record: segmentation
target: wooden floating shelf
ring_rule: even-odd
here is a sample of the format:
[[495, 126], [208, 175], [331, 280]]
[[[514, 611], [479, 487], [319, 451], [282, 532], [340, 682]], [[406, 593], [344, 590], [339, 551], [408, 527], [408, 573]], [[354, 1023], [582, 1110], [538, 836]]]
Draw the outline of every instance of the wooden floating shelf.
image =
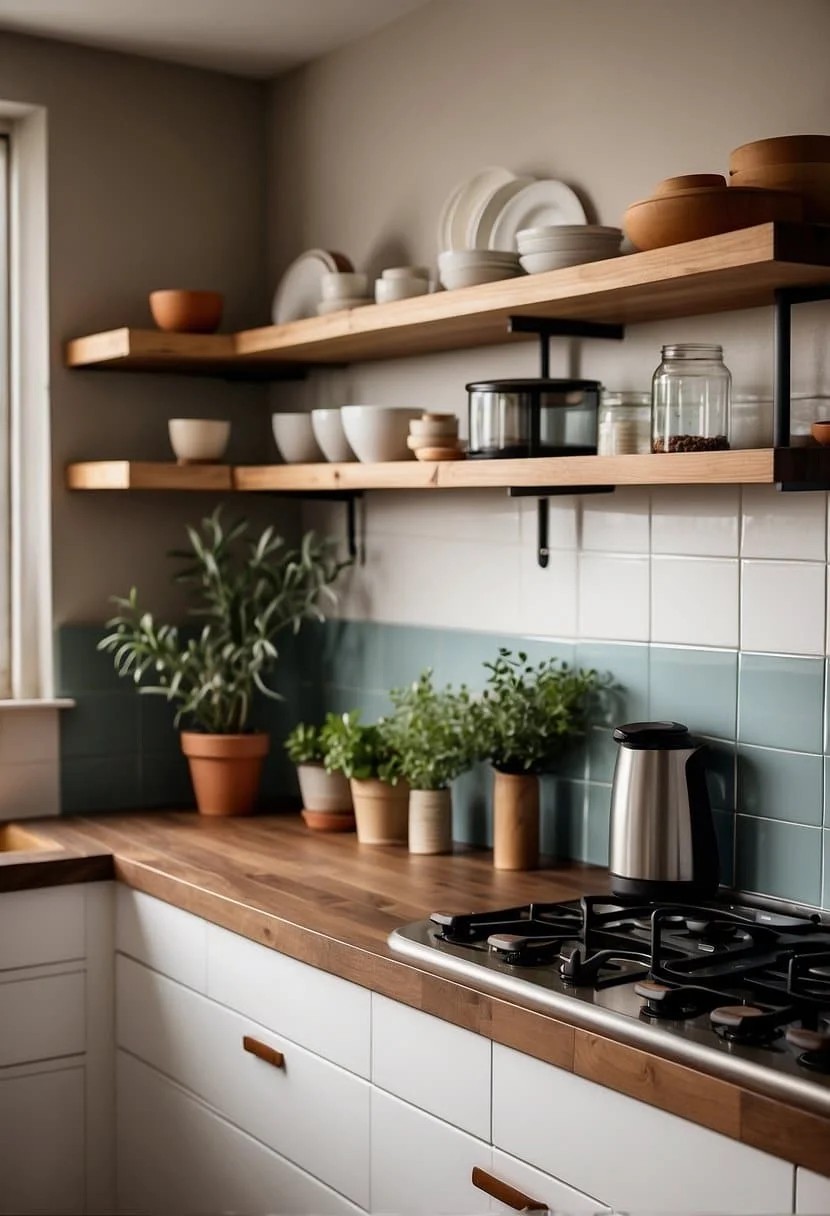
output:
[[528, 335], [507, 335], [507, 317], [520, 315], [626, 324], [769, 305], [777, 288], [830, 283], [830, 225], [767, 224], [679, 245], [535, 275], [379, 305], [225, 335], [189, 335], [123, 328], [71, 340], [65, 348], [68, 367], [272, 377], [289, 374], [293, 366], [383, 359], [502, 343]]
[[816, 483], [830, 484], [830, 448], [786, 448], [782, 449], [752, 449], [720, 452], [622, 456], [587, 456], [501, 460], [327, 464], [243, 466], [182, 466], [166, 463], [116, 461], [73, 464], [67, 467], [67, 487], [76, 490], [201, 490], [251, 492], [316, 493], [373, 490], [435, 490], [525, 487], [577, 487], [635, 485], [774, 484], [779, 482], [807, 488]]

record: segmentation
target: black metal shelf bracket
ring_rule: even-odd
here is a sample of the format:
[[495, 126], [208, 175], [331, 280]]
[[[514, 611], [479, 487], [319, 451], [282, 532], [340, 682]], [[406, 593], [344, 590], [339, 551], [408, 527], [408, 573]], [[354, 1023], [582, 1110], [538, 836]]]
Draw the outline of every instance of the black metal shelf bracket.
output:
[[351, 561], [357, 561], [359, 556], [359, 548], [357, 538], [357, 516], [356, 501], [363, 498], [363, 492], [359, 490], [323, 490], [317, 491], [307, 490], [299, 491], [271, 491], [273, 496], [312, 501], [324, 501], [343, 502], [346, 506], [346, 533], [348, 553]]
[[[540, 375], [544, 380], [550, 377], [550, 339], [554, 337], [583, 338], [595, 338], [611, 340], [623, 340], [625, 332], [623, 325], [580, 320], [562, 319], [524, 315], [513, 315], [508, 317], [508, 332], [513, 333], [530, 333], [539, 336], [540, 352]], [[508, 496], [513, 497], [537, 497], [537, 560], [540, 568], [548, 568], [550, 558], [549, 537], [549, 498], [564, 495], [578, 495], [614, 492], [615, 486], [548, 486], [526, 487], [508, 487]]]
[[[830, 301], [830, 285], [823, 285], [776, 289], [774, 293], [774, 371], [773, 394], [774, 444], [775, 448], [791, 446], [791, 378], [792, 356], [792, 308], [795, 304]], [[778, 482], [776, 488], [781, 492], [823, 491], [830, 490], [830, 479], [815, 482]]]

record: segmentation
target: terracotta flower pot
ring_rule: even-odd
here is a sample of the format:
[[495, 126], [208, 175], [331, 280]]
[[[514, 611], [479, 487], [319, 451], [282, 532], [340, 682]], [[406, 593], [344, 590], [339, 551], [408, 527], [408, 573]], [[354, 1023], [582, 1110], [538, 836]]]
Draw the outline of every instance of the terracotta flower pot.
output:
[[452, 847], [452, 814], [451, 793], [450, 789], [432, 790], [413, 790], [409, 794], [409, 830], [408, 837], [410, 853], [429, 855], [451, 852]]
[[409, 786], [402, 782], [395, 786], [377, 779], [358, 780], [353, 778], [350, 783], [355, 813], [358, 841], [363, 844], [379, 845], [386, 844], [406, 844], [408, 835], [408, 816]]
[[504, 870], [525, 870], [537, 868], [539, 859], [539, 786], [538, 777], [532, 774], [507, 774], [494, 769], [494, 790], [493, 799], [494, 821], [494, 868]]
[[355, 818], [352, 807], [352, 798], [348, 779], [341, 773], [327, 773], [322, 764], [316, 763], [297, 764], [297, 772], [303, 804], [302, 817], [307, 826], [312, 830], [328, 832], [355, 830]]
[[249, 815], [253, 809], [259, 790], [263, 761], [269, 749], [270, 739], [267, 733], [258, 733], [231, 735], [216, 735], [184, 731], [180, 733], [182, 750], [188, 761], [198, 809], [201, 814], [217, 816]]

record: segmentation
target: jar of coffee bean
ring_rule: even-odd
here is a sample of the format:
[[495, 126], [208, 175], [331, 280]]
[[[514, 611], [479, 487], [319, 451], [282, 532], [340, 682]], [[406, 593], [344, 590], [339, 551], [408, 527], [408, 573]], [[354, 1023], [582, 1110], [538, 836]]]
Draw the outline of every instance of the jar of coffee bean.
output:
[[662, 363], [654, 374], [652, 382], [652, 451], [656, 453], [711, 452], [729, 449], [729, 424], [731, 389], [731, 375], [723, 360], [723, 351], [721, 345], [684, 343], [662, 346]]

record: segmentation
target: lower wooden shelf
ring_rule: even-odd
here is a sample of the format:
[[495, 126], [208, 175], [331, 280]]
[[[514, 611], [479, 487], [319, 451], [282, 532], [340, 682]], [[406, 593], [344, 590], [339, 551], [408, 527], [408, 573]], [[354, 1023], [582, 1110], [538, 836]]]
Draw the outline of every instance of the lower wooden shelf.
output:
[[585, 456], [505, 460], [475, 460], [428, 463], [413, 461], [378, 463], [233, 466], [220, 464], [180, 466], [176, 464], [119, 460], [69, 464], [65, 482], [71, 490], [164, 490], [311, 493], [374, 490], [434, 490], [438, 489], [587, 487], [627, 485], [786, 484], [794, 488], [830, 488], [830, 448], [804, 448], [752, 449], [720, 452], [617, 456]]

